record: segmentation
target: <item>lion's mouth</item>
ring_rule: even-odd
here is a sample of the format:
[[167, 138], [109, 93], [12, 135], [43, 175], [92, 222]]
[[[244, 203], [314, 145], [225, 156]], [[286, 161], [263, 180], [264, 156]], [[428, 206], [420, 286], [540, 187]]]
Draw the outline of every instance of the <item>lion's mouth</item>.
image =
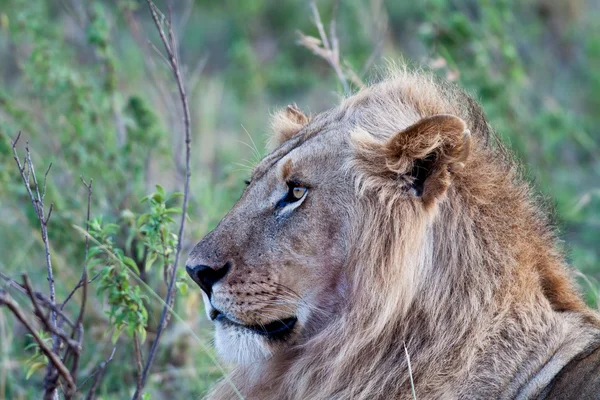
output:
[[267, 324], [249, 325], [242, 324], [231, 320], [225, 315], [214, 308], [211, 313], [211, 319], [220, 323], [237, 326], [247, 329], [254, 333], [273, 339], [280, 340], [285, 339], [292, 331], [297, 321], [297, 317], [292, 317], [276, 320]]

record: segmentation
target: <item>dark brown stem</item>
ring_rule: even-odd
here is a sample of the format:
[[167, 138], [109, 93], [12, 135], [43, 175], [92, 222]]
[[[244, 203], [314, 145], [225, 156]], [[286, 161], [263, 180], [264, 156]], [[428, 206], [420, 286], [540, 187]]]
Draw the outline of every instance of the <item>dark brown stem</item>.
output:
[[156, 355], [159, 342], [163, 332], [169, 321], [171, 316], [170, 311], [174, 303], [176, 288], [175, 284], [176, 278], [177, 267], [182, 247], [188, 202], [189, 190], [189, 184], [191, 172], [190, 165], [191, 141], [191, 135], [190, 114], [187, 96], [183, 82], [176, 50], [177, 46], [170, 19], [167, 22], [167, 27], [169, 39], [166, 37], [163, 26], [159, 20], [158, 14], [158, 10], [151, 0], [147, 0], [151, 15], [158, 31], [166, 52], [178, 89], [183, 110], [184, 129], [186, 152], [186, 171], [184, 183], [184, 192], [181, 221], [179, 227], [178, 238], [174, 262], [171, 272], [165, 302], [157, 329], [155, 338], [153, 342], [146, 361], [142, 375], [141, 386], [134, 394], [133, 399], [139, 399], [145, 386], [150, 369]]
[[[75, 385], [71, 375], [63, 363], [55, 352], [49, 348], [42, 338], [38, 334], [36, 329], [31, 325], [15, 301], [10, 297], [6, 291], [0, 289], [0, 305], [4, 305], [8, 307], [18, 320], [23, 324], [26, 329], [32, 336], [38, 345], [40, 350], [49, 360], [49, 364], [52, 364], [63, 378], [67, 387], [65, 391], [65, 395], [70, 398], [75, 389]], [[50, 394], [46, 392], [45, 397], [46, 397]]]
[[34, 308], [34, 313], [40, 320], [45, 330], [56, 336], [58, 336], [65, 341], [72, 351], [79, 353], [81, 349], [79, 343], [70, 339], [68, 335], [58, 327], [51, 324], [46, 317], [42, 311], [40, 307], [36, 298], [34, 290], [32, 288], [31, 283], [27, 275], [23, 273], [23, 287], [25, 288]]
[[[46, 308], [57, 313], [57, 314], [61, 319], [63, 321], [73, 328], [75, 328], [75, 324], [71, 321], [61, 309], [54, 304], [44, 295], [39, 292], [35, 291], [34, 294], [36, 299], [41, 302], [41, 305]], [[12, 279], [0, 271], [0, 278], [6, 280], [9, 285], [25, 295], [28, 295], [28, 293], [24, 286]]]

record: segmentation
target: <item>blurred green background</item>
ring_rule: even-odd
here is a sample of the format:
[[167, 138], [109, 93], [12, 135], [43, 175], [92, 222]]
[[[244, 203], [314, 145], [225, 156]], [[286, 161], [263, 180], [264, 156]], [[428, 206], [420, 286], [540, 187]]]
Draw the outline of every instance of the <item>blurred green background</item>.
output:
[[[130, 248], [136, 227], [130, 216], [145, 211], [147, 206], [139, 201], [159, 184], [171, 192], [183, 189], [184, 159], [181, 113], [176, 87], [144, 1], [0, 0], [0, 270], [16, 278], [26, 270], [38, 289], [47, 290], [43, 247], [39, 226], [13, 160], [9, 141], [22, 131], [22, 143], [29, 141], [38, 175], [52, 162], [46, 198], [55, 204], [49, 230], [59, 300], [63, 299], [79, 278], [83, 260], [83, 237], [73, 226], [85, 227], [86, 191], [78, 177], [95, 181], [91, 215], [120, 226], [114, 241], [142, 265], [145, 259]], [[422, 65], [468, 89], [482, 104], [493, 127], [524, 164], [524, 172], [552, 211], [571, 264], [580, 272], [579, 281], [590, 305], [597, 306], [600, 260], [600, 0], [433, 0], [419, 1], [349, 0], [340, 2], [322, 1], [317, 4], [326, 25], [335, 13], [343, 63], [367, 83], [391, 60], [404, 60], [414, 66]], [[251, 168], [265, 151], [270, 112], [295, 101], [304, 111], [316, 113], [339, 102], [341, 86], [328, 64], [297, 44], [297, 30], [318, 37], [309, 5], [306, 1], [233, 0], [173, 1], [173, 20], [192, 113], [192, 177], [189, 216], [181, 267], [192, 245], [217, 223], [238, 197]], [[178, 319], [174, 319], [165, 334], [146, 389], [152, 398], [200, 398], [221, 373], [206, 351], [212, 340], [197, 288], [177, 296]], [[32, 356], [24, 330], [4, 308], [0, 313], [0, 398], [39, 398], [43, 376], [41, 369], [26, 380], [27, 362]], [[105, 298], [92, 288], [88, 305], [80, 384], [112, 350]], [[131, 340], [120, 338], [115, 356], [97, 393], [102, 398], [130, 398], [136, 384]], [[149, 296], [148, 347], [162, 306]], [[143, 278], [162, 298], [166, 290], [158, 270]], [[26, 310], [30, 305], [22, 295], [9, 291]], [[158, 1], [158, 8], [167, 11], [166, 3]]]

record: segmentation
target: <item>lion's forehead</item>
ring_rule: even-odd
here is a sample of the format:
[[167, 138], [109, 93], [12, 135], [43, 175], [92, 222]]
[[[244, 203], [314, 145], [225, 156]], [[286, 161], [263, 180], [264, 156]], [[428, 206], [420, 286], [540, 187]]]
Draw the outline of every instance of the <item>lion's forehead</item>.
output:
[[325, 156], [342, 155], [344, 149], [350, 149], [345, 139], [349, 134], [352, 128], [352, 124], [350, 120], [340, 119], [337, 114], [330, 111], [322, 113], [318, 115], [296, 135], [286, 141], [262, 159], [254, 169], [252, 173], [252, 180], [259, 180], [282, 161], [291, 157], [298, 159], [307, 159], [312, 157]]

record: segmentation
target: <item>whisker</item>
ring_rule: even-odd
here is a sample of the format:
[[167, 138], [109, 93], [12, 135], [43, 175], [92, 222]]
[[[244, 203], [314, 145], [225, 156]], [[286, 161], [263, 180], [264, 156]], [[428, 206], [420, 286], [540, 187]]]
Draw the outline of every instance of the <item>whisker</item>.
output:
[[258, 148], [252, 137], [244, 126], [245, 125], [241, 125], [242, 128], [245, 132], [249, 138], [251, 142], [254, 147], [254, 154], [257, 158], [257, 161], [259, 161], [262, 157]]

